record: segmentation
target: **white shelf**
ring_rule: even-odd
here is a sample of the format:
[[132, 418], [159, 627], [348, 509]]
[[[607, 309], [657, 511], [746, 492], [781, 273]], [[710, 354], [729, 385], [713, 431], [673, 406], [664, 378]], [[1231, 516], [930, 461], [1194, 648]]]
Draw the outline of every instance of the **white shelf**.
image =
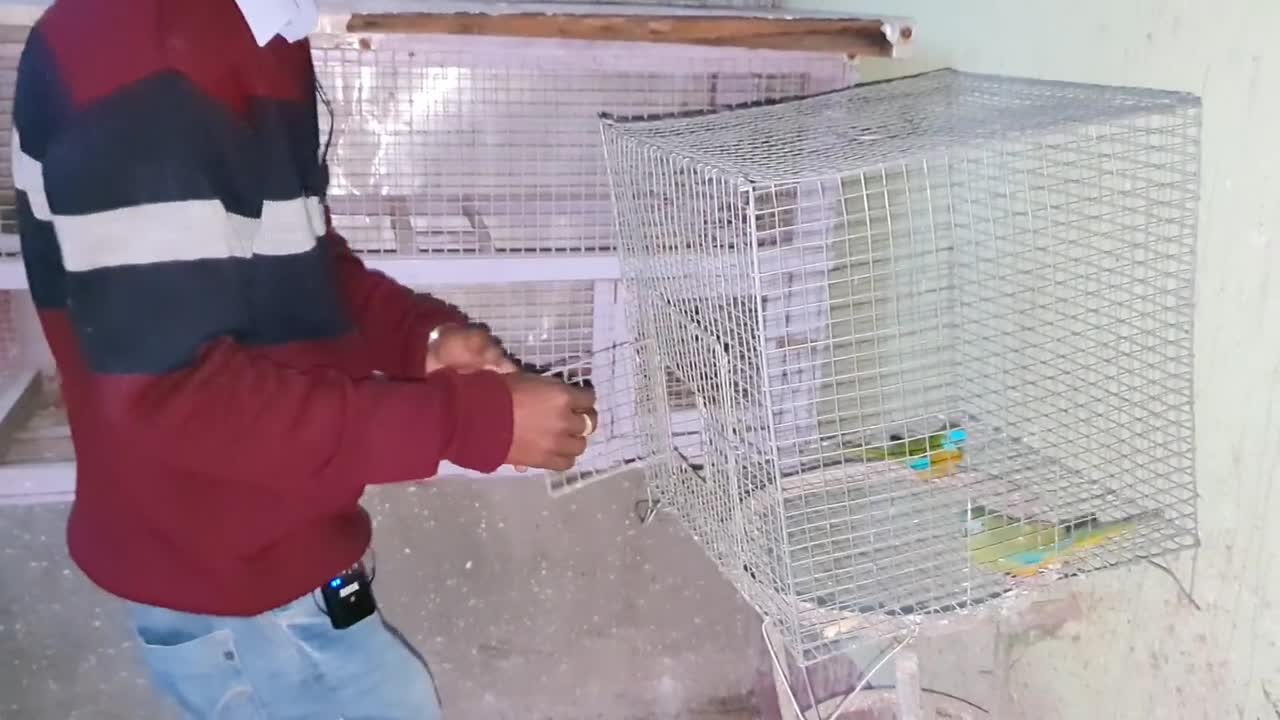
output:
[[[449, 255], [418, 257], [363, 255], [362, 259], [368, 267], [385, 273], [403, 284], [420, 287], [435, 287], [506, 282], [512, 283], [533, 282], [616, 280], [621, 276], [617, 256], [601, 255], [580, 255], [563, 253], [470, 257]], [[25, 290], [27, 286], [24, 268], [19, 257], [0, 257], [0, 290]]]
[[[71, 460], [42, 463], [0, 464], [0, 507], [8, 505], [27, 505], [47, 503], [70, 502], [75, 497], [76, 463]], [[520, 477], [530, 482], [543, 484], [545, 475], [540, 471], [529, 471], [521, 474], [506, 464], [490, 476], [457, 467], [448, 462], [442, 463], [436, 478], [451, 477], [464, 477], [480, 479]]]
[[74, 498], [76, 467], [74, 462], [61, 461], [45, 463], [28, 463], [8, 465], [0, 465], [0, 506], [68, 502]]

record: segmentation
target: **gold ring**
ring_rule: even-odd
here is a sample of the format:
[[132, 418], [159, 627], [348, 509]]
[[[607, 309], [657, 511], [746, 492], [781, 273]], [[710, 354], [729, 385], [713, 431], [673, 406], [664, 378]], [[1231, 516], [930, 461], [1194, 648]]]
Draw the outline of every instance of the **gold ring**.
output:
[[584, 413], [582, 414], [585, 424], [585, 430], [582, 432], [581, 437], [586, 438], [592, 435], [596, 428], [596, 424], [590, 414]]

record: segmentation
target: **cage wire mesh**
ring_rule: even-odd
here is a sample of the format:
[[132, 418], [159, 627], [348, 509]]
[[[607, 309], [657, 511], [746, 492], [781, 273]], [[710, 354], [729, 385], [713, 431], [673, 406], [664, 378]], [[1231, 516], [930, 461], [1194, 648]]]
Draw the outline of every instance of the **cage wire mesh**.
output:
[[614, 225], [599, 144], [598, 113], [660, 114], [821, 92], [849, 85], [852, 72], [843, 58], [817, 53], [788, 53], [719, 48], [475, 37], [385, 35], [364, 48], [353, 36], [321, 36], [312, 40], [317, 75], [334, 110], [330, 202], [336, 226], [360, 252], [408, 255], [493, 255], [614, 252]]
[[620, 302], [613, 296], [617, 282], [571, 281], [550, 281], [507, 284], [485, 283], [437, 288], [415, 287], [416, 291], [443, 297], [474, 318], [484, 318], [491, 331], [503, 341], [504, 347], [534, 372], [555, 376], [573, 384], [592, 387], [598, 393], [597, 409], [603, 420], [573, 471], [545, 473], [550, 494], [561, 495], [630, 468], [641, 459], [633, 431], [635, 411], [631, 356], [635, 349], [625, 340], [626, 330]]
[[[939, 72], [777, 104], [666, 118], [604, 118], [603, 134], [619, 226], [629, 323], [650, 350], [639, 357], [641, 442], [653, 457], [649, 480], [745, 596], [777, 623], [790, 649], [807, 664], [861, 641], [893, 636], [942, 613], [966, 610], [1053, 578], [1192, 547], [1197, 543], [1192, 433], [1192, 310], [1199, 157], [1200, 100], [1188, 94]], [[666, 377], [678, 380], [702, 439], [696, 454], [674, 451]]]
[[573, 264], [579, 259], [616, 256], [616, 236], [599, 136], [598, 113], [663, 114], [812, 94], [849, 86], [854, 73], [843, 57], [817, 53], [789, 53], [722, 48], [471, 37], [378, 35], [372, 44], [343, 35], [312, 38], [316, 71], [334, 120], [322, 112], [322, 139], [332, 131], [330, 203], [335, 225], [359, 254], [378, 259], [483, 258], [519, 261], [549, 259], [529, 282], [501, 284], [492, 275], [469, 277], [463, 264], [441, 286], [423, 287], [487, 323], [520, 359], [577, 383], [594, 386], [601, 420], [588, 451], [573, 472], [547, 475], [548, 489], [556, 495], [625, 470], [641, 459], [635, 432], [634, 352], [622, 314], [624, 304], [616, 270], [585, 279]]

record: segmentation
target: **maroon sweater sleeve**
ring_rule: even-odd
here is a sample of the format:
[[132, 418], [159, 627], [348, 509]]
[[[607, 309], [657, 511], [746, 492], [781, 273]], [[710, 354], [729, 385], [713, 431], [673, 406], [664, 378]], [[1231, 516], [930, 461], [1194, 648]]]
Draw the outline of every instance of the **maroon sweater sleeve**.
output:
[[444, 324], [463, 324], [470, 320], [457, 308], [435, 297], [419, 295], [382, 273], [368, 268], [350, 249], [345, 240], [330, 227], [325, 239], [333, 256], [340, 289], [356, 327], [370, 348], [375, 368], [393, 378], [406, 379], [424, 377], [428, 335], [436, 328]]
[[159, 376], [99, 376], [109, 423], [167, 464], [214, 476], [257, 478], [270, 484], [382, 483], [421, 479], [435, 475], [442, 460], [487, 473], [503, 464], [511, 441], [511, 399], [503, 380], [494, 373], [459, 374], [441, 371], [422, 381], [354, 380], [337, 371], [292, 369], [226, 339], [207, 346], [191, 367]]

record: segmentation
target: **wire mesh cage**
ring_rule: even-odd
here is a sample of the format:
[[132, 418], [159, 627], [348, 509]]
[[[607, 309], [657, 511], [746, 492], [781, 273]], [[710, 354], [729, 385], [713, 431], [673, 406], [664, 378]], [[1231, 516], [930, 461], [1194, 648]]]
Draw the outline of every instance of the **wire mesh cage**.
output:
[[614, 252], [615, 242], [597, 119], [599, 112], [658, 114], [824, 92], [849, 85], [852, 73], [845, 59], [821, 53], [793, 53], [685, 46], [639, 46], [615, 43], [442, 36], [382, 35], [373, 40], [340, 35], [314, 37], [312, 43], [317, 75], [334, 115], [331, 127], [322, 112], [322, 137], [328, 138], [332, 127], [330, 202], [335, 224], [359, 251], [377, 255], [500, 256]]
[[357, 251], [392, 274], [409, 266], [399, 260], [436, 261], [414, 277], [415, 285], [458, 305], [491, 326], [517, 356], [541, 369], [596, 388], [601, 423], [588, 451], [573, 472], [547, 475], [549, 491], [559, 494], [627, 469], [640, 459], [634, 437], [633, 365], [618, 278], [615, 231], [599, 138], [598, 113], [662, 114], [819, 93], [851, 85], [854, 71], [843, 57], [819, 53], [504, 38], [390, 35], [373, 38], [337, 35], [312, 38], [313, 56], [328, 113], [321, 112], [321, 138], [330, 141], [331, 185], [328, 197], [335, 225]]
[[[619, 227], [630, 325], [646, 351], [638, 355], [640, 440], [652, 460], [649, 481], [747, 598], [778, 624], [789, 647], [807, 664], [860, 641], [898, 634], [940, 614], [972, 608], [1046, 580], [1196, 545], [1192, 407], [1192, 308], [1199, 160], [1200, 101], [1187, 94], [939, 72], [789, 102], [655, 119], [604, 117], [603, 135]], [[672, 383], [693, 413], [699, 443], [676, 445]]]

